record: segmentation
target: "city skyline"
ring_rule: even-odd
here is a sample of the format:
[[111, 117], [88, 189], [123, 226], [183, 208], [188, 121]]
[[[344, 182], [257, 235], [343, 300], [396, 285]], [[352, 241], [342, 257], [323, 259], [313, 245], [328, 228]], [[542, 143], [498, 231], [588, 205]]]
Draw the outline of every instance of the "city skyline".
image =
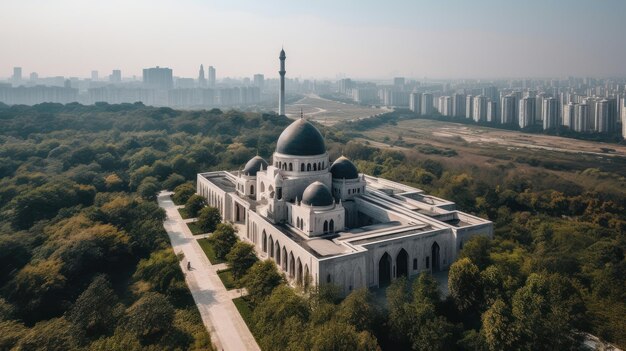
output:
[[170, 67], [180, 77], [196, 77], [199, 64], [217, 67], [221, 77], [249, 77], [262, 72], [268, 79], [279, 78], [275, 63], [277, 47], [283, 45], [293, 59], [288, 77], [330, 79], [345, 76], [357, 79], [388, 79], [394, 76], [421, 79], [425, 77], [443, 79], [470, 78], [483, 79], [581, 76], [604, 77], [626, 75], [626, 48], [619, 42], [626, 26], [620, 15], [626, 12], [626, 2], [613, 0], [597, 2], [579, 0], [547, 3], [536, 1], [514, 4], [486, 1], [398, 2], [383, 4], [367, 1], [336, 4], [326, 1], [304, 4], [273, 1], [257, 4], [242, 0], [225, 3], [206, 4], [199, 1], [186, 0], [178, 4], [171, 1], [106, 2], [65, 0], [49, 3], [37, 0], [3, 2], [0, 7], [0, 40], [4, 45], [4, 56], [0, 68], [0, 77], [9, 77], [14, 66], [23, 67], [25, 76], [35, 71], [41, 76], [57, 75], [87, 77], [96, 69], [104, 77], [115, 69], [121, 69], [124, 76], [140, 76], [142, 68], [154, 66]]

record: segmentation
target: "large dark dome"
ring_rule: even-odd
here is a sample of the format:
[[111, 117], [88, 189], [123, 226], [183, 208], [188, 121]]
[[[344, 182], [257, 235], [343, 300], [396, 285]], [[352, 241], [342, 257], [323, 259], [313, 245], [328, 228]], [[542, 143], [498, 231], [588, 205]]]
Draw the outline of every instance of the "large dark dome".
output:
[[318, 181], [316, 181], [309, 185], [304, 191], [302, 199], [302, 203], [311, 206], [327, 206], [332, 205], [334, 201], [330, 191], [326, 185]]
[[358, 179], [358, 171], [356, 167], [350, 160], [343, 156], [341, 157], [334, 161], [330, 168], [330, 172], [332, 173], [332, 178], [337, 179]]
[[248, 161], [245, 166], [243, 170], [243, 173], [248, 176], [256, 176], [257, 172], [261, 169], [261, 165], [264, 169], [267, 169], [268, 165], [268, 164], [264, 159], [259, 156], [255, 156], [255, 157]]
[[320, 155], [325, 153], [326, 151], [323, 137], [317, 128], [303, 118], [300, 118], [287, 127], [281, 134], [278, 139], [275, 152], [287, 155], [306, 156]]

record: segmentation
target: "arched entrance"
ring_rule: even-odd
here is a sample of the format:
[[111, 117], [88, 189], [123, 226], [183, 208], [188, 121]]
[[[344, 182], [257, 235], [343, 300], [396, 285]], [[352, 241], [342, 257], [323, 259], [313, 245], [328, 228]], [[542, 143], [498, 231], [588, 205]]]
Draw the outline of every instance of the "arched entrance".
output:
[[289, 255], [289, 261], [288, 274], [290, 278], [294, 278], [295, 272], [295, 262], [294, 257], [292, 252], [290, 250]]
[[408, 254], [405, 249], [401, 249], [396, 258], [396, 277], [407, 276], [408, 276]]
[[262, 246], [263, 252], [267, 252], [267, 235], [265, 231], [266, 230], [263, 230], [262, 235]]
[[296, 264], [296, 280], [298, 285], [301, 286], [303, 285], [303, 269], [302, 264], [300, 258], [298, 258]]
[[385, 252], [379, 261], [379, 280], [378, 287], [385, 287], [389, 285], [391, 281], [391, 258], [389, 254]]
[[309, 269], [307, 264], [305, 264], [304, 270], [304, 274], [303, 278], [304, 282], [303, 284], [305, 289], [305, 291], [307, 291], [309, 287], [311, 278], [310, 276]]
[[432, 272], [438, 272], [440, 269], [440, 263], [439, 265], [440, 259], [440, 248], [436, 241], [434, 242], [431, 249], [432, 265]]
[[269, 256], [273, 258], [274, 256], [274, 244], [272, 236], [270, 234], [268, 241], [269, 239], [269, 251], [268, 249]]
[[276, 244], [276, 248], [275, 257], [276, 262], [280, 267], [281, 261], [281, 248], [279, 243], [277, 240]]

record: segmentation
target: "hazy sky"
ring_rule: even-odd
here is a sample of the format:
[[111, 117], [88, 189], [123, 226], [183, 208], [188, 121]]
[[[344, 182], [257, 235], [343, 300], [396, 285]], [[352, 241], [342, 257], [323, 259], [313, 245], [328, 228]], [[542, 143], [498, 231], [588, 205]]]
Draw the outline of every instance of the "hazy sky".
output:
[[225, 1], [191, 0], [0, 0], [0, 77], [12, 75], [12, 66], [22, 66], [25, 77], [34, 70], [42, 76], [58, 75], [88, 77], [92, 69], [98, 70], [101, 77], [109, 74], [112, 69], [121, 68], [124, 76], [141, 75], [141, 68], [159, 65], [174, 68], [174, 75], [196, 77], [200, 64], [216, 66], [218, 78], [225, 76], [239, 77], [262, 73], [269, 77], [277, 77], [279, 48], [284, 45], [287, 55], [287, 77], [334, 78], [341, 74], [353, 78], [390, 78], [394, 76], [441, 78], [549, 77], [626, 75], [626, 1], [622, 0], [495, 0], [491, 1], [447, 0], [362, 0], [352, 1], [330, 0], [258, 0], [254, 1], [234, 0]]

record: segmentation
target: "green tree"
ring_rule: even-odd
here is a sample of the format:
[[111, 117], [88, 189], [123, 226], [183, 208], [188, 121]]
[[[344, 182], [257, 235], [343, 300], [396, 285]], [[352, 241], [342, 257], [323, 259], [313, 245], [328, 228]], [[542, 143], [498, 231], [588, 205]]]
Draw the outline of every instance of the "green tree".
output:
[[227, 223], [219, 223], [216, 229], [213, 233], [209, 238], [210, 243], [213, 245], [215, 252], [216, 256], [221, 259], [226, 259], [226, 255], [230, 252], [233, 247], [238, 240], [235, 228], [231, 224]]
[[487, 346], [492, 351], [501, 351], [516, 349], [519, 347], [518, 342], [518, 335], [516, 329], [515, 321], [510, 308], [504, 301], [498, 299], [491, 306], [482, 316], [482, 333], [484, 334]]
[[278, 286], [284, 282], [284, 279], [278, 271], [274, 262], [270, 260], [263, 260], [255, 263], [248, 271], [243, 279], [243, 283], [247, 290], [249, 299], [253, 302], [257, 304], [259, 303], [267, 296]]
[[159, 185], [155, 178], [151, 177], [146, 177], [141, 183], [137, 189], [137, 193], [144, 199], [148, 200], [152, 200], [156, 199], [157, 193], [160, 189]]
[[232, 248], [226, 256], [226, 258], [232, 271], [233, 276], [235, 279], [239, 279], [243, 277], [246, 273], [258, 260], [255, 253], [254, 246], [250, 244], [240, 241], [238, 241]]
[[344, 322], [336, 321], [332, 321], [321, 325], [311, 332], [311, 342], [312, 346], [311, 350], [318, 351], [351, 351], [355, 350], [366, 351], [375, 351], [380, 349], [376, 340], [369, 332], [365, 331], [360, 333], [351, 325]]
[[199, 212], [197, 223], [203, 232], [213, 232], [221, 221], [222, 220], [220, 212], [217, 208], [209, 206], [202, 208]]
[[198, 216], [198, 212], [205, 206], [206, 206], [206, 202], [204, 198], [201, 196], [196, 194], [189, 197], [185, 204], [185, 209], [190, 217], [196, 217]]
[[174, 194], [172, 198], [175, 204], [180, 205], [185, 204], [190, 197], [195, 194], [196, 190], [192, 183], [184, 183], [177, 186], [174, 190]]
[[64, 351], [77, 349], [80, 342], [79, 333], [70, 322], [63, 318], [55, 318], [37, 323], [34, 327], [27, 331], [17, 343], [16, 350], [33, 351], [45, 350], [48, 351]]
[[118, 297], [112, 289], [110, 284], [105, 276], [101, 275], [95, 277], [87, 288], [78, 298], [72, 307], [66, 314], [66, 318], [80, 328], [85, 331], [88, 336], [101, 335], [112, 329], [117, 324], [118, 318], [123, 314], [123, 307], [119, 304]]
[[413, 300], [414, 304], [427, 303], [435, 305], [440, 302], [440, 295], [439, 284], [433, 277], [429, 272], [422, 272], [414, 282], [412, 291], [413, 295]]
[[357, 331], [366, 331], [373, 332], [377, 325], [380, 312], [373, 300], [373, 297], [367, 288], [362, 288], [354, 291], [347, 296], [340, 304], [335, 316], [339, 321], [346, 323], [355, 327]]
[[461, 251], [459, 254], [459, 258], [468, 258], [481, 270], [485, 269], [491, 262], [490, 255], [491, 247], [492, 243], [490, 238], [483, 236], [475, 236], [466, 242], [465, 242]]
[[165, 332], [170, 329], [174, 318], [174, 309], [164, 295], [157, 293], [150, 292], [145, 294], [130, 307], [127, 309], [127, 328], [143, 339], [149, 341], [155, 341], [156, 336]]
[[472, 263], [468, 258], [464, 258], [457, 261], [451, 265], [448, 275], [448, 283], [450, 294], [460, 311], [477, 311], [482, 300], [482, 289], [480, 272], [477, 266]]

